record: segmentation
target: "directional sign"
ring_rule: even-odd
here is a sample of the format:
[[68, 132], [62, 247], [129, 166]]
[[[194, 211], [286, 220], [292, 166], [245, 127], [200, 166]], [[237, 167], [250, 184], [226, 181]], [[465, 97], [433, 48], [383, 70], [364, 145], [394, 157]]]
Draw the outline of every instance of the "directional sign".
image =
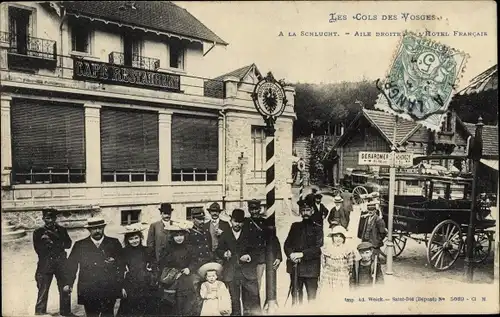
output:
[[[392, 160], [392, 156], [390, 152], [366, 152], [362, 151], [364, 152], [359, 152], [358, 164], [361, 165], [384, 166], [391, 166]], [[403, 167], [408, 166], [413, 166], [413, 153], [395, 153], [395, 166]]]

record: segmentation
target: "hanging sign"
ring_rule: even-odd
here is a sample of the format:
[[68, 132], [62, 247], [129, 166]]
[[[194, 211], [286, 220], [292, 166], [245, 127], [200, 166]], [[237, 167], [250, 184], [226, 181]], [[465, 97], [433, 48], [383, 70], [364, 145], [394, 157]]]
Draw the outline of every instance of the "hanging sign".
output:
[[267, 76], [258, 82], [254, 89], [252, 96], [255, 106], [258, 112], [265, 118], [271, 118], [275, 119], [283, 113], [285, 109], [287, 101], [286, 99], [285, 92], [281, 84], [276, 81], [270, 71]]

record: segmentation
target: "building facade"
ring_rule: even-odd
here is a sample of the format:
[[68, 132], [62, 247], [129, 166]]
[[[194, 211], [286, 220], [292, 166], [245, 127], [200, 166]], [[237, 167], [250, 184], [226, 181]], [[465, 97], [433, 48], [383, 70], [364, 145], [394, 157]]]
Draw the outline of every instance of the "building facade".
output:
[[[13, 2], [0, 4], [1, 121], [2, 217], [29, 228], [40, 221], [39, 210], [47, 205], [64, 211], [63, 220], [78, 227], [89, 215], [99, 214], [112, 223], [122, 225], [137, 221], [150, 222], [158, 219], [158, 207], [161, 202], [172, 202], [174, 209], [173, 218], [188, 219], [192, 207], [206, 207], [212, 202], [222, 203], [228, 211], [240, 205], [240, 199], [258, 198], [265, 202], [265, 147], [264, 121], [255, 109], [251, 96], [254, 86], [262, 76], [254, 63], [213, 79], [201, 78], [199, 74], [204, 64], [203, 57], [215, 46], [228, 44], [186, 11], [171, 2], [145, 2], [113, 1], [91, 2], [76, 1], [72, 2]], [[292, 129], [294, 118], [294, 87], [285, 87], [288, 104], [283, 115], [276, 121], [276, 182], [277, 212], [287, 211], [291, 189]], [[249, 160], [241, 169], [241, 154]]]
[[[342, 175], [335, 183], [340, 183], [341, 179], [352, 170], [362, 170], [383, 172], [384, 168], [360, 165], [358, 163], [360, 151], [390, 152], [392, 147], [396, 148], [398, 152], [410, 152], [417, 156], [440, 155], [458, 156], [465, 157], [467, 153], [467, 139], [474, 134], [476, 125], [462, 122], [451, 109], [443, 122], [443, 126], [440, 132], [433, 132], [411, 121], [400, 119], [377, 110], [362, 109], [358, 115], [347, 129], [344, 135], [338, 139], [332, 150], [338, 155], [334, 168], [334, 175]], [[486, 145], [483, 152], [484, 157], [498, 157], [498, 140], [496, 136], [498, 132], [497, 126], [484, 126], [483, 138]], [[426, 162], [431, 165], [437, 165], [448, 170], [470, 172], [470, 162], [465, 159], [436, 159]], [[415, 187], [421, 187], [417, 180], [397, 181], [398, 194], [413, 194]], [[463, 195], [463, 185], [452, 185], [452, 193], [458, 196]], [[444, 188], [435, 187], [436, 192], [439, 196], [444, 194]], [[382, 180], [383, 186], [388, 186], [388, 180]]]

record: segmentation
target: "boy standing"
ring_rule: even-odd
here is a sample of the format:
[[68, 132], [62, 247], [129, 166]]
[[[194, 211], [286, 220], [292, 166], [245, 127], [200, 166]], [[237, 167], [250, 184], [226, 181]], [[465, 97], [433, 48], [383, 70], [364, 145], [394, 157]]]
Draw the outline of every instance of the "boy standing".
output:
[[356, 286], [367, 286], [384, 283], [384, 279], [380, 263], [378, 261], [378, 257], [373, 255], [373, 245], [369, 242], [363, 242], [358, 245], [357, 249], [361, 257], [360, 261], [355, 261], [353, 272], [351, 279], [351, 285]]

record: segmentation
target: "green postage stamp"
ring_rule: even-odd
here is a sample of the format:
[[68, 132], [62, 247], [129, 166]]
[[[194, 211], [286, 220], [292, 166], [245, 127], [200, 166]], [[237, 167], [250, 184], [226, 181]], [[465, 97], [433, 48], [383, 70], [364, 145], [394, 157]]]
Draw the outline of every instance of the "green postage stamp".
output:
[[376, 103], [376, 108], [408, 120], [412, 120], [434, 131], [439, 131], [456, 88], [467, 60], [467, 54], [450, 47], [422, 37], [410, 32], [405, 32], [394, 58], [389, 72], [385, 80], [377, 83], [378, 87], [381, 92]]

